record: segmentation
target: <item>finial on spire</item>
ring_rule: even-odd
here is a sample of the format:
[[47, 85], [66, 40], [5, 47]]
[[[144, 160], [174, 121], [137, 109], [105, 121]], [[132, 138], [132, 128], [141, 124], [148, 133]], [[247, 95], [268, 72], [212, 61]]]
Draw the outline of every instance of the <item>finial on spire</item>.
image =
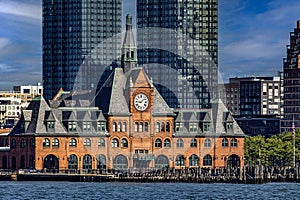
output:
[[126, 30], [131, 30], [132, 28], [132, 17], [129, 13], [126, 17]]
[[132, 17], [129, 13], [126, 17], [126, 31], [123, 44], [122, 51], [122, 55], [121, 66], [123, 69], [123, 70], [125, 73], [131, 70], [132, 69], [137, 67], [137, 51], [134, 37], [132, 29]]

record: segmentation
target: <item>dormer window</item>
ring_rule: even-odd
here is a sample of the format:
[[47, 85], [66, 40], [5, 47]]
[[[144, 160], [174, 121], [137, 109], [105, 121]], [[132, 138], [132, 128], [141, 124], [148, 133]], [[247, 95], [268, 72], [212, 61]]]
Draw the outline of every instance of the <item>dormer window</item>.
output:
[[227, 122], [226, 125], [226, 131], [232, 131], [233, 129], [233, 122]]
[[105, 127], [105, 122], [98, 122], [97, 125], [97, 130], [100, 132], [105, 132], [106, 128]]
[[183, 130], [183, 123], [179, 122], [176, 122], [175, 127], [176, 127], [175, 130], [177, 132], [182, 132]]
[[68, 122], [68, 128], [69, 132], [76, 132], [77, 128], [77, 123], [75, 122]]
[[204, 122], [203, 125], [203, 132], [205, 132], [205, 133], [210, 131], [210, 123], [208, 122]]
[[83, 122], [83, 131], [91, 131], [91, 122]]
[[47, 122], [47, 125], [48, 129], [54, 129], [55, 125], [55, 122], [51, 121], [52, 122]]
[[53, 121], [48, 121], [47, 124], [47, 130], [50, 131], [54, 131], [55, 126], [55, 122]]
[[197, 132], [197, 123], [193, 122], [192, 122], [190, 123], [189, 124], [189, 131], [192, 132]]

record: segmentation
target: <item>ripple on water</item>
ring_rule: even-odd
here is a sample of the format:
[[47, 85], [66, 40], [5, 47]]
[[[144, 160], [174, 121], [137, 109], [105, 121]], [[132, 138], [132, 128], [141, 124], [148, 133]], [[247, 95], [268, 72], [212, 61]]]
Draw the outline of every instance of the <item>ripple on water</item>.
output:
[[12, 199], [16, 200], [21, 199], [43, 199], [47, 200], [64, 199], [93, 199], [126, 200], [153, 199], [157, 200], [168, 199], [242, 199], [299, 199], [300, 184], [290, 183], [274, 183], [259, 185], [218, 184], [197, 184], [175, 183], [83, 183], [61, 182], [1, 182], [0, 187], [0, 200]]

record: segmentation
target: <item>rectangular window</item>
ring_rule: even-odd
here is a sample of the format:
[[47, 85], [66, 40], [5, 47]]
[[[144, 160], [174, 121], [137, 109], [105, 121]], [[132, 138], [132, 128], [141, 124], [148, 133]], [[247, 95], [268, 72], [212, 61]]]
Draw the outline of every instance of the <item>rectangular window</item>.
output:
[[47, 122], [47, 126], [48, 130], [53, 130], [55, 126], [55, 122], [51, 121], [53, 122]]
[[209, 132], [210, 128], [210, 123], [207, 123], [207, 122], [203, 124], [203, 131], [205, 132]]
[[91, 131], [91, 122], [83, 122], [83, 131]]
[[179, 122], [178, 122], [175, 124], [176, 128], [176, 132], [182, 132], [183, 130], [183, 123]]
[[189, 131], [192, 132], [197, 132], [197, 123], [193, 123], [195, 122], [189, 124]]
[[68, 130], [71, 132], [76, 132], [77, 128], [76, 125], [77, 127], [77, 123], [75, 122], [69, 122], [68, 125]]
[[138, 126], [139, 126], [138, 122], [135, 122], [135, 132], [138, 132]]
[[97, 125], [97, 130], [101, 132], [104, 132], [105, 130], [105, 122], [98, 122]]
[[233, 123], [232, 122], [228, 122], [227, 121], [226, 126], [227, 131], [229, 131], [233, 130]]

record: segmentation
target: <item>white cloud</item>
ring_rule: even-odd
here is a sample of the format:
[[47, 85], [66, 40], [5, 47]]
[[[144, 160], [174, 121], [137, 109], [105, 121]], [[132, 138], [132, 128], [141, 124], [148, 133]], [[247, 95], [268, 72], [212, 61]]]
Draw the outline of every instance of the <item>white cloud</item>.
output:
[[296, 0], [291, 0], [287, 3], [282, 0], [271, 0], [264, 4], [266, 9], [261, 9], [261, 12], [241, 9], [243, 4], [238, 0], [233, 0], [237, 3], [231, 7], [234, 11], [228, 10], [224, 10], [225, 6], [221, 7], [221, 17], [219, 18], [222, 26], [220, 28], [220, 52], [220, 60], [219, 65], [222, 72], [225, 77], [235, 76], [256, 75], [275, 75], [278, 70], [282, 70], [282, 58], [286, 56], [286, 45], [289, 44], [289, 33], [296, 26], [296, 22], [299, 18], [299, 13], [300, 1]]
[[4, 48], [10, 44], [12, 42], [7, 38], [0, 38], [0, 50]]
[[14, 1], [10, 1], [6, 0], [7, 1], [0, 1], [0, 13], [5, 14], [28, 18], [32, 19], [39, 20], [42, 18], [42, 13], [41, 6], [36, 3], [34, 4], [22, 3]]
[[5, 73], [9, 72], [13, 72], [17, 70], [13, 67], [6, 64], [0, 63], [0, 72]]

